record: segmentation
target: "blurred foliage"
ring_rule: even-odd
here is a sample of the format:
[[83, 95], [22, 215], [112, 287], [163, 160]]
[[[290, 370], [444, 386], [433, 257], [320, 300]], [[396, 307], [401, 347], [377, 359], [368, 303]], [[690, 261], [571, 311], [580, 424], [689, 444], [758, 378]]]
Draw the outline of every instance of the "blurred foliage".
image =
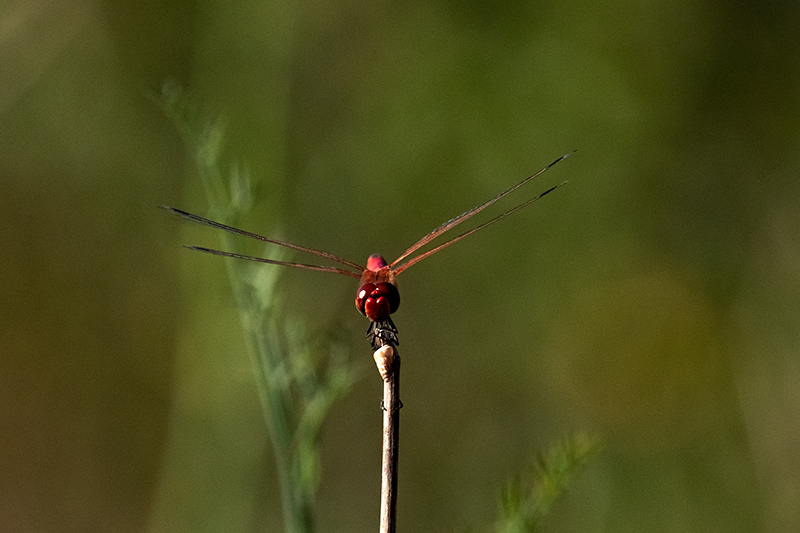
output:
[[[252, 360], [252, 366], [276, 462], [286, 533], [308, 533], [313, 531], [313, 505], [320, 478], [320, 436], [322, 425], [334, 403], [346, 394], [355, 379], [356, 371], [347, 360], [346, 347], [340, 342], [332, 342], [326, 347], [315, 346], [302, 322], [283, 311], [280, 298], [275, 294], [281, 268], [263, 269], [261, 265], [228, 259], [228, 275]], [[164, 110], [176, 125], [194, 156], [202, 183], [206, 191], [213, 219], [234, 226], [252, 207], [252, 193], [248, 174], [239, 170], [224, 171], [220, 162], [224, 135], [218, 123], [205, 121], [175, 83], [166, 83], [157, 97]], [[223, 249], [233, 252], [240, 248], [231, 233], [220, 232]], [[328, 353], [327, 368], [319, 370], [320, 348]]]
[[599, 445], [596, 439], [583, 435], [563, 439], [559, 444], [552, 446], [546, 455], [539, 455], [534, 469], [535, 479], [523, 481], [522, 475], [515, 477], [505, 488], [501, 497], [501, 518], [496, 528], [497, 533], [531, 533], [542, 530], [540, 524], [559, 497], [563, 494], [571, 480], [599, 450]]
[[[278, 530], [282, 525], [279, 483], [236, 307], [223, 262], [179, 248], [215, 238], [210, 229], [171, 223], [157, 204], [201, 212], [207, 200], [180, 135], [147, 96], [147, 87], [173, 77], [210, 116], [223, 116], [228, 149], [220, 153], [220, 167], [251, 181], [250, 207], [237, 225], [361, 262], [370, 252], [395, 256], [430, 229], [497, 193], [565, 152], [579, 151], [477, 223], [568, 178], [569, 183], [535, 205], [402, 273], [403, 304], [394, 319], [403, 334], [404, 372], [399, 524], [402, 529], [444, 531], [492, 523], [494, 489], [519, 468], [518, 458], [573, 430], [602, 434], [606, 448], [554, 506], [545, 526], [548, 531], [793, 531], [800, 528], [797, 395], [800, 291], [800, 123], [799, 6], [788, 2], [736, 3], [673, 1], [584, 3], [528, 2], [297, 3], [80, 0], [64, 3], [11, 0], [0, 4], [0, 261], [3, 326], [0, 330], [0, 433], [0, 522], [12, 531], [211, 531]], [[333, 407], [320, 437], [324, 452], [315, 508], [319, 531], [368, 531], [377, 523], [380, 379], [374, 374]], [[285, 316], [302, 317], [313, 340], [346, 333], [347, 350], [371, 365], [351, 287], [343, 278], [284, 271], [274, 285]], [[265, 268], [251, 276], [278, 276]]]

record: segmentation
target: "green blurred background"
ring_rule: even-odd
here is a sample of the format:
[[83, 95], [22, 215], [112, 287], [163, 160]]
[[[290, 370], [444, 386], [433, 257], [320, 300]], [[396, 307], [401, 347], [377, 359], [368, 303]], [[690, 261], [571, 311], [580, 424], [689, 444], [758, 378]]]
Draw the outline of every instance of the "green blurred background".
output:
[[[282, 523], [274, 469], [241, 332], [221, 259], [185, 251], [180, 244], [218, 245], [214, 231], [177, 223], [155, 207], [163, 203], [205, 214], [207, 205], [186, 148], [149, 93], [167, 79], [176, 80], [209, 117], [224, 117], [229, 161], [247, 165], [260, 189], [258, 208], [245, 227], [362, 262], [373, 252], [392, 258], [429, 230], [575, 148], [579, 152], [515, 195], [519, 201], [566, 179], [571, 183], [530, 208], [410, 269], [400, 279], [404, 302], [396, 316], [404, 354], [399, 525], [401, 531], [488, 531], [496, 516], [498, 489], [553, 441], [578, 430], [601, 434], [606, 446], [548, 518], [547, 532], [779, 532], [800, 530], [800, 149], [800, 4], [793, 2], [451, 2], [339, 2], [8, 0], [0, 3], [0, 302], [0, 531], [226, 532], [279, 531]], [[280, 284], [288, 313], [302, 317], [319, 336], [343, 327], [354, 359], [363, 361], [362, 377], [327, 423], [323, 443], [323, 475], [316, 515], [319, 532], [370, 531], [378, 526], [381, 384], [362, 333], [368, 324], [353, 308], [354, 279], [304, 271], [286, 271]]]

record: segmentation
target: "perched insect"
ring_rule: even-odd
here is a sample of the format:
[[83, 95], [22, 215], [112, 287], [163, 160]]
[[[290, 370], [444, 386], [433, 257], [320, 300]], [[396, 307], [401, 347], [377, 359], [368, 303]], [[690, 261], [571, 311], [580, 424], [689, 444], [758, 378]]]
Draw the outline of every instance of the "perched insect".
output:
[[368, 258], [366, 267], [326, 252], [272, 239], [223, 224], [172, 207], [160, 206], [165, 210], [194, 222], [265, 242], [316, 255], [348, 267], [348, 269], [273, 260], [189, 245], [189, 249], [217, 255], [277, 265], [295, 267], [344, 275], [361, 279], [355, 300], [357, 310], [371, 320], [367, 335], [375, 351], [383, 346], [395, 346], [399, 343], [396, 328], [390, 317], [399, 307], [400, 299], [396, 277], [409, 267], [464, 238], [531, 204], [565, 183], [557, 185], [478, 226], [425, 252], [410, 258], [419, 249], [524, 185], [569, 156], [571, 152], [559, 158], [536, 173], [484, 203], [465, 212], [447, 221], [416, 242], [391, 263], [387, 263], [382, 256], [375, 254]]

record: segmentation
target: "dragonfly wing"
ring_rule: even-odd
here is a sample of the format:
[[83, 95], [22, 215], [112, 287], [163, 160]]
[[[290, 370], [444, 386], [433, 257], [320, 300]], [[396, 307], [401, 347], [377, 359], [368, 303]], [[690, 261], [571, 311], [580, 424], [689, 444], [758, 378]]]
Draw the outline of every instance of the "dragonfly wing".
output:
[[394, 269], [396, 275], [398, 275], [404, 270], [431, 255], [478, 231], [521, 209], [531, 204], [561, 186], [565, 185], [568, 182], [564, 182], [553, 187], [517, 206], [474, 228], [424, 253], [413, 258]]
[[[504, 197], [518, 189], [568, 157], [575, 151], [573, 151], [562, 156], [534, 174], [526, 178], [517, 184], [486, 202], [455, 217], [442, 224], [415, 243], [389, 265], [393, 268], [398, 263], [412, 254], [420, 248], [451, 229], [470, 218]], [[522, 205], [507, 212], [479, 227], [484, 227], [497, 220], [536, 200], [540, 197], [556, 188], [555, 187]], [[412, 263], [411, 260], [403, 265], [403, 270], [422, 259], [418, 259]], [[425, 257], [432, 255], [433, 250], [422, 255]], [[444, 244], [447, 245], [452, 244], [455, 240]], [[437, 251], [445, 246], [444, 245], [436, 249]], [[458, 236], [457, 240], [463, 238]], [[474, 230], [468, 233], [473, 233]], [[398, 274], [398, 269], [395, 269]]]
[[215, 255], [240, 259], [276, 265], [302, 268], [317, 271], [335, 273], [357, 278], [361, 278], [361, 273], [358, 273], [334, 267], [319, 266], [290, 262], [273, 260], [257, 257], [223, 251], [201, 247], [193, 246], [185, 246], [191, 250], [198, 251]]
[[[359, 271], [358, 277], [365, 267], [326, 252], [286, 242], [268, 238], [264, 236], [242, 230], [187, 212], [167, 206], [158, 206], [175, 215], [196, 223], [214, 228], [220, 229], [231, 233], [255, 239], [264, 242], [296, 250], [313, 254], [347, 266]], [[266, 260], [262, 262], [270, 262]]]

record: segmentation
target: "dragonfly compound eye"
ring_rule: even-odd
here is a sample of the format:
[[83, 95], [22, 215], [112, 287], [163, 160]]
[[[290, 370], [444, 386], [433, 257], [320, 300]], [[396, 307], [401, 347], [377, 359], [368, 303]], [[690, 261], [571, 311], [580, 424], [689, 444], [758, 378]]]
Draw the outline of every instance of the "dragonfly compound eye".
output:
[[359, 288], [355, 301], [357, 309], [371, 320], [375, 322], [387, 319], [389, 315], [393, 313], [398, 309], [400, 301], [399, 293], [397, 289], [393, 284], [386, 282], [381, 282], [376, 284], [371, 283], [367, 283]]

